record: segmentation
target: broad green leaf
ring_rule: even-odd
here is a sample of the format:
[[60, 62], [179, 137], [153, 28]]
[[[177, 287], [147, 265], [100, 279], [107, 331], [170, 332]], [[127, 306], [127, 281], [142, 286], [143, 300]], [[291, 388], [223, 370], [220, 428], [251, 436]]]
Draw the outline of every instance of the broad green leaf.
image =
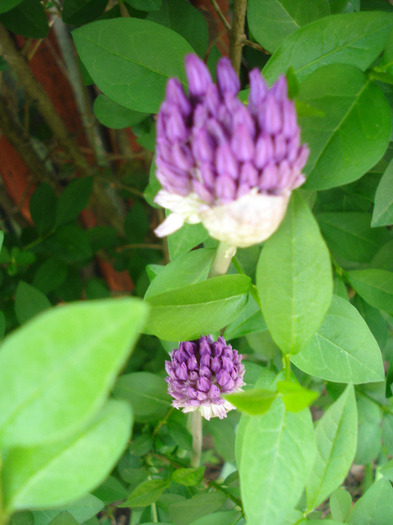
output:
[[385, 319], [381, 311], [371, 306], [366, 302], [358, 295], [355, 295], [352, 301], [352, 303], [363, 317], [374, 336], [380, 348], [382, 351], [385, 347], [388, 336], [388, 327]]
[[178, 289], [150, 297], [146, 302], [151, 306], [149, 319], [145, 327], [145, 332], [151, 334], [168, 341], [182, 341], [196, 339], [202, 335], [216, 332], [231, 322], [240, 312], [247, 302], [247, 296], [250, 285], [250, 280], [247, 276], [235, 275], [227, 275], [214, 278]]
[[148, 113], [144, 113], [128, 109], [113, 101], [105, 95], [101, 94], [95, 99], [93, 108], [95, 115], [100, 122], [103, 125], [113, 129], [121, 129], [138, 124], [139, 123], [148, 116]]
[[385, 477], [390, 481], [392, 481], [393, 479], [393, 459], [392, 459], [386, 463], [383, 467], [379, 469], [379, 473], [383, 475]]
[[185, 224], [182, 228], [168, 237], [168, 246], [170, 258], [172, 260], [189, 251], [196, 246], [204, 242], [210, 236], [202, 224], [197, 224], [193, 225]]
[[359, 68], [346, 64], [330, 64], [315, 71], [300, 85], [299, 100], [308, 103], [322, 112], [324, 116], [312, 115], [299, 118], [299, 122], [302, 132], [302, 139], [310, 146], [310, 155], [305, 170], [307, 178], [306, 187], [310, 189], [327, 189], [354, 181], [363, 175], [378, 162], [385, 152], [390, 140], [391, 130], [391, 112], [387, 101], [382, 91]]
[[84, 261], [92, 257], [93, 253], [90, 245], [88, 236], [86, 231], [73, 224], [65, 224], [67, 225], [60, 226], [56, 233], [45, 241], [46, 247], [56, 256], [68, 264]]
[[387, 525], [393, 522], [393, 489], [390, 482], [386, 478], [381, 478], [373, 484], [361, 498], [357, 500], [351, 512], [347, 521], [349, 524], [358, 525]]
[[149, 372], [134, 372], [136, 373], [127, 374], [120, 376], [115, 385], [113, 393], [116, 398], [124, 399], [130, 402], [133, 408], [134, 417], [136, 421], [156, 420], [164, 415], [170, 409], [171, 399], [167, 392], [167, 384], [163, 378]]
[[312, 466], [315, 454], [315, 440], [312, 420], [309, 410], [293, 413], [286, 412], [283, 402], [279, 398], [271, 406], [268, 412], [260, 416], [248, 417], [242, 436], [242, 447], [241, 460], [239, 464], [240, 482], [243, 504], [248, 524], [262, 525], [281, 524], [288, 513], [297, 503], [300, 497]]
[[215, 250], [209, 249], [201, 249], [189, 252], [182, 255], [172, 262], [166, 265], [152, 282], [146, 292], [145, 299], [172, 290], [196, 283], [207, 279], [209, 271], [215, 255]]
[[37, 230], [40, 236], [51, 230], [55, 223], [57, 202], [57, 197], [52, 187], [47, 182], [39, 185], [31, 197], [29, 206], [32, 219]]
[[51, 522], [50, 520], [50, 525], [78, 525], [78, 521], [68, 512], [66, 511], [61, 511]]
[[366, 323], [354, 306], [344, 299], [337, 296], [333, 296], [332, 304], [324, 320], [316, 333], [305, 347], [296, 355], [291, 357], [291, 361], [300, 369], [310, 375], [329, 381], [355, 384], [384, 381], [384, 371], [381, 353], [377, 343]]
[[45, 295], [41, 291], [34, 287], [23, 281], [19, 281], [15, 296], [15, 313], [19, 323], [22, 324], [24, 323], [39, 313], [51, 307], [51, 303]]
[[7, 512], [15, 510], [54, 507], [67, 504], [85, 494], [104, 480], [123, 451], [129, 438], [132, 421], [130, 406], [126, 402], [109, 401], [88, 427], [65, 439], [38, 446], [12, 448], [5, 452], [2, 472], [3, 476], [3, 486], [4, 504]]
[[393, 239], [380, 248], [377, 252], [373, 258], [371, 262], [371, 267], [387, 270], [393, 272], [393, 259], [391, 255], [393, 248]]
[[196, 468], [180, 468], [175, 470], [172, 475], [172, 481], [185, 486], [194, 486], [198, 484], [203, 480], [205, 468], [204, 466]]
[[270, 84], [272, 83], [291, 66], [300, 82], [313, 71], [327, 64], [351, 64], [363, 70], [367, 69], [382, 51], [393, 24], [393, 16], [387, 13], [375, 12], [361, 12], [348, 14], [332, 15], [315, 21], [299, 29], [285, 39], [263, 69], [263, 74]]
[[319, 397], [319, 393], [311, 390], [306, 389], [299, 384], [291, 381], [279, 381], [277, 384], [277, 391], [282, 397], [283, 402], [287, 411], [290, 412], [298, 412], [305, 409], [315, 401]]
[[393, 224], [393, 195], [391, 190], [393, 186], [393, 161], [391, 161], [382, 177], [377, 189], [375, 200], [375, 204], [373, 212], [372, 223], [371, 222], [372, 227], [385, 226]]
[[391, 237], [388, 231], [383, 228], [373, 229], [370, 227], [371, 221], [371, 214], [367, 213], [351, 212], [330, 212], [326, 213], [317, 214], [317, 218], [323, 235], [328, 244], [335, 253], [344, 258], [350, 261], [363, 262], [369, 262], [382, 245], [389, 241]]
[[284, 353], [297, 353], [302, 349], [318, 328], [330, 305], [332, 293], [332, 278], [328, 251], [319, 231], [318, 226], [309, 208], [300, 196], [295, 193], [292, 197], [286, 216], [278, 231], [266, 242], [262, 250], [257, 269], [257, 286], [265, 321], [274, 340]]
[[103, 13], [108, 2], [108, 0], [64, 0], [62, 15], [62, 19], [66, 24], [77, 25], [85, 24], [95, 19]]
[[12, 9], [22, 2], [24, 0], [2, 0], [0, 7], [0, 12], [1, 14], [11, 10]]
[[215, 491], [217, 492], [204, 493], [198, 494], [189, 499], [173, 503], [168, 508], [169, 515], [172, 521], [178, 525], [189, 525], [193, 521], [203, 516], [208, 516], [222, 507], [227, 500], [226, 495], [221, 492]]
[[0, 350], [0, 440], [5, 447], [46, 443], [77, 431], [93, 416], [102, 405], [120, 369], [124, 364], [147, 313], [147, 307], [138, 299], [120, 299], [77, 303], [55, 308], [41, 315], [6, 338]]
[[54, 257], [50, 257], [43, 262], [39, 267], [34, 277], [33, 281], [33, 285], [44, 293], [47, 293], [53, 290], [62, 284], [66, 278], [67, 274], [67, 268], [66, 264], [62, 261]]
[[350, 493], [345, 489], [340, 487], [334, 491], [330, 497], [329, 505], [333, 519], [343, 523], [346, 519], [351, 509], [352, 505], [352, 498]]
[[345, 273], [350, 284], [361, 297], [372, 306], [378, 309], [384, 310], [388, 312], [393, 312], [393, 272], [380, 269], [369, 268], [364, 270], [356, 270]]
[[125, 0], [126, 3], [136, 10], [145, 11], [149, 12], [150, 11], [155, 11], [160, 9], [161, 8], [162, 0]]
[[277, 397], [277, 393], [268, 390], [256, 388], [256, 389], [248, 390], [244, 392], [229, 394], [224, 397], [241, 411], [251, 415], [258, 415], [265, 414], [269, 409], [273, 402]]
[[74, 220], [78, 217], [80, 213], [87, 205], [92, 189], [93, 181], [93, 177], [84, 177], [73, 181], [68, 185], [59, 198], [56, 213], [56, 225], [59, 226]]
[[2, 339], [4, 337], [6, 329], [6, 319], [4, 313], [0, 311], [0, 339]]
[[133, 491], [123, 504], [119, 505], [122, 507], [142, 507], [150, 505], [158, 500], [170, 484], [170, 480], [166, 479], [153, 479], [145, 481], [141, 484], [135, 489]]
[[381, 440], [381, 425], [380, 425], [382, 417], [381, 410], [374, 400], [373, 401], [361, 395], [361, 391], [360, 391], [357, 399], [358, 417], [358, 440], [356, 453], [354, 463], [363, 465], [372, 463], [380, 454], [382, 445]]
[[238, 524], [241, 517], [241, 512], [234, 510], [230, 510], [228, 511], [223, 511], [204, 516], [193, 521], [192, 521], [190, 525], [234, 525]]
[[44, 38], [48, 35], [49, 29], [47, 17], [44, 8], [39, 0], [24, 0], [21, 3], [17, 3], [12, 10], [7, 10], [6, 14], [0, 6], [0, 12], [4, 13], [0, 15], [0, 22], [9, 30], [19, 35], [31, 38]]
[[316, 430], [317, 452], [314, 465], [306, 486], [307, 502], [307, 509], [311, 510], [315, 508], [323, 501], [341, 484], [348, 472], [356, 452], [357, 434], [357, 412], [353, 386], [349, 385], [337, 401], [330, 406], [317, 424]]
[[246, 306], [242, 311], [225, 329], [225, 339], [228, 340], [243, 336], [247, 334], [263, 332], [267, 330], [266, 324], [262, 316], [261, 311], [254, 298], [251, 295]]
[[97, 21], [73, 31], [73, 35], [79, 55], [87, 70], [101, 91], [111, 99], [126, 108], [142, 112], [157, 112], [164, 96], [166, 81], [172, 77], [178, 77], [185, 84], [184, 55], [194, 52], [188, 42], [175, 32], [159, 24], [145, 20], [134, 18], [117, 18], [110, 20]]
[[275, 51], [286, 37], [300, 28], [300, 27], [330, 14], [329, 4], [328, 0], [315, 0], [310, 2], [306, 0], [250, 0], [248, 5], [247, 14], [248, 24], [251, 31], [256, 40], [266, 49], [271, 52]]
[[81, 524], [90, 519], [103, 509], [104, 503], [92, 494], [87, 494], [87, 495], [70, 504], [65, 506], [61, 509], [48, 509], [44, 511], [34, 511], [34, 525], [47, 525], [63, 511], [66, 511], [73, 516], [76, 521]]
[[203, 57], [206, 53], [208, 42], [208, 29], [204, 15], [190, 3], [179, 0], [170, 0], [170, 2], [164, 1], [161, 6], [161, 10], [153, 11], [148, 14], [147, 19], [165, 26], [171, 29], [182, 36], [192, 47], [198, 55]]

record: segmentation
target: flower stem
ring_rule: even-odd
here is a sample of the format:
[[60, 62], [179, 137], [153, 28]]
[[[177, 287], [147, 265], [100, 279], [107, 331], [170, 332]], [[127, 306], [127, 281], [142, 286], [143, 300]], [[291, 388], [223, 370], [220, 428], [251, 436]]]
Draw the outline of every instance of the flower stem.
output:
[[193, 411], [192, 414], [192, 448], [191, 467], [199, 467], [200, 463], [201, 456], [202, 450], [202, 417], [200, 411]]
[[217, 249], [216, 255], [214, 260], [209, 274], [209, 278], [225, 274], [228, 269], [232, 259], [236, 252], [236, 247], [227, 244], [223, 242], [220, 242]]

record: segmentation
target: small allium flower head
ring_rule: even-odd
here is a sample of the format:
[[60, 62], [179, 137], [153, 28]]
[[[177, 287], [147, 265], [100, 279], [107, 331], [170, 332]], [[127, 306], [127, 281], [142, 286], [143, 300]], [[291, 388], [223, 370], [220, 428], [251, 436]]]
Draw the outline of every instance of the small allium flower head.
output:
[[210, 73], [201, 59], [194, 55], [187, 55], [186, 60], [186, 70], [189, 88], [188, 98], [179, 81], [173, 77], [168, 81], [165, 99], [158, 113], [156, 158], [157, 176], [163, 188], [156, 196], [156, 202], [172, 212], [156, 231], [157, 236], [166, 236], [180, 228], [185, 222], [193, 224], [202, 222], [212, 237], [234, 246], [244, 247], [261, 242], [269, 237], [277, 228], [284, 216], [291, 192], [305, 181], [301, 171], [307, 160], [309, 152], [307, 145], [300, 146], [300, 134], [294, 102], [288, 99], [286, 78], [282, 75], [270, 90], [257, 69], [250, 72], [250, 93], [248, 107], [236, 98], [241, 86], [228, 58], [221, 58], [217, 67], [217, 85], [213, 83]]
[[174, 399], [172, 405], [177, 409], [182, 408], [185, 413], [198, 410], [208, 421], [212, 417], [218, 417], [222, 419], [226, 417], [227, 412], [235, 408], [232, 404], [222, 398], [220, 394], [227, 394], [240, 390], [243, 385], [244, 367], [241, 363], [242, 356], [220, 337], [215, 343], [211, 336], [202, 336], [199, 340], [180, 343], [178, 348], [170, 352], [171, 360], [165, 362], [167, 374], [168, 392]]

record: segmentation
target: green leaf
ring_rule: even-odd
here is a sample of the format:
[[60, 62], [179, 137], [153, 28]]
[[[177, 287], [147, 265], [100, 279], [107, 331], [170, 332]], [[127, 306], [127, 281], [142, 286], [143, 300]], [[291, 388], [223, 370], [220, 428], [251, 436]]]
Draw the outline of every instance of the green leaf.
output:
[[304, 0], [250, 0], [248, 5], [247, 14], [248, 25], [255, 39], [266, 49], [271, 52], [275, 51], [286, 37], [300, 28], [300, 27], [330, 14], [329, 4], [328, 0], [315, 0], [311, 2]]
[[330, 498], [329, 505], [333, 519], [337, 520], [339, 522], [344, 522], [346, 519], [351, 509], [352, 505], [352, 499], [351, 495], [348, 491], [343, 488], [337, 488], [332, 494]]
[[155, 11], [160, 9], [161, 8], [162, 0], [125, 0], [126, 3], [136, 10], [145, 11], [149, 12], [150, 11]]
[[139, 485], [130, 495], [124, 503], [119, 507], [142, 507], [150, 505], [158, 500], [164, 492], [169, 485], [170, 481], [166, 479], [151, 479], [153, 480], [148, 480]]
[[377, 189], [375, 197], [375, 204], [371, 223], [372, 227], [385, 226], [393, 224], [393, 196], [391, 190], [393, 186], [393, 161], [391, 161], [388, 166], [382, 177]]
[[279, 381], [277, 384], [277, 390], [279, 394], [281, 394], [285, 407], [288, 412], [298, 412], [305, 409], [315, 401], [319, 397], [319, 393], [311, 390], [306, 389], [297, 383], [290, 381]]
[[261, 415], [266, 413], [270, 408], [273, 402], [277, 397], [277, 393], [264, 389], [256, 388], [244, 392], [229, 394], [224, 396], [227, 400], [243, 412], [252, 415]]
[[47, 182], [39, 185], [33, 194], [30, 200], [30, 212], [35, 226], [38, 232], [41, 236], [51, 230], [55, 223], [56, 216], [57, 198], [53, 189]]
[[55, 257], [50, 257], [43, 262], [39, 267], [33, 279], [33, 286], [45, 293], [47, 293], [55, 289], [63, 283], [67, 275], [67, 267], [65, 263]]
[[153, 296], [199, 282], [206, 280], [215, 255], [215, 250], [209, 249], [200, 249], [183, 254], [174, 261], [166, 265], [152, 282], [146, 292], [145, 300]]
[[208, 516], [223, 506], [227, 499], [226, 495], [219, 491], [215, 492], [205, 493], [195, 495], [190, 499], [179, 501], [169, 505], [168, 510], [171, 520], [178, 525], [189, 525], [193, 521], [203, 516]]
[[372, 306], [378, 309], [384, 310], [388, 312], [393, 312], [393, 272], [380, 269], [369, 268], [364, 270], [356, 270], [345, 273], [350, 284], [361, 297]]
[[63, 5], [62, 16], [63, 21], [67, 24], [76, 25], [80, 25], [88, 23], [95, 19], [103, 13], [108, 2], [108, 0], [65, 0]]
[[373, 484], [361, 498], [357, 500], [353, 508], [347, 521], [349, 524], [358, 525], [387, 525], [393, 521], [393, 489], [390, 482], [386, 478], [381, 478]]
[[84, 177], [73, 181], [68, 185], [59, 198], [56, 214], [56, 225], [59, 226], [67, 223], [76, 219], [82, 210], [87, 206], [93, 186], [93, 177]]
[[89, 241], [88, 235], [86, 231], [73, 224], [69, 224], [59, 227], [54, 236], [50, 237], [46, 242], [46, 245], [53, 254], [68, 264], [84, 261], [92, 257], [93, 253]]
[[110, 20], [97, 21], [73, 31], [73, 35], [79, 55], [89, 73], [101, 91], [115, 102], [132, 110], [151, 113], [157, 111], [163, 99], [166, 82], [170, 77], [178, 77], [185, 84], [184, 59], [185, 55], [193, 52], [191, 46], [179, 35], [173, 31], [153, 22], [134, 18], [118, 18]]
[[190, 525], [234, 525], [238, 524], [241, 517], [241, 513], [235, 510], [228, 511], [223, 511], [204, 516], [193, 521]]
[[2, 339], [4, 337], [6, 329], [6, 319], [4, 313], [0, 311], [0, 339]]
[[24, 0], [2, 0], [0, 7], [0, 14], [4, 13], [11, 10], [12, 9], [21, 3]]
[[[5, 447], [46, 443], [79, 430], [101, 407], [120, 369], [129, 355], [131, 347], [146, 316], [146, 305], [136, 299], [117, 299], [72, 304], [52, 309], [38, 317], [6, 338], [2, 345], [0, 353], [0, 440]], [[94, 377], [94, 381], [85, 379]]]
[[116, 401], [109, 401], [87, 428], [66, 439], [38, 446], [12, 448], [5, 453], [2, 472], [5, 512], [22, 509], [31, 509], [64, 505], [82, 496], [102, 482], [108, 474], [124, 449], [129, 438], [132, 421], [131, 411], [127, 403]]
[[[199, 56], [203, 57], [206, 53], [208, 42], [208, 29], [206, 21], [202, 13], [191, 4], [182, 0], [173, 0], [163, 2], [160, 10], [149, 12], [147, 19], [161, 24], [171, 29], [182, 36], [192, 47]], [[143, 2], [146, 0], [140, 0]]]
[[260, 308], [252, 296], [250, 296], [246, 306], [240, 313], [225, 329], [225, 339], [228, 340], [244, 336], [244, 335], [263, 332], [267, 330], [266, 324], [262, 316]]
[[101, 124], [113, 129], [121, 129], [136, 125], [146, 118], [150, 114], [131, 110], [124, 107], [102, 94], [101, 94], [95, 99], [93, 108], [95, 115]]
[[260, 416], [248, 417], [246, 421], [242, 437], [242, 452], [239, 464], [240, 482], [243, 503], [248, 523], [262, 525], [280, 524], [298, 502], [312, 466], [315, 454], [315, 440], [312, 420], [309, 410], [293, 413], [286, 412], [282, 399], [278, 399], [273, 403], [268, 412]]
[[15, 296], [15, 313], [19, 323], [22, 324], [24, 323], [39, 313], [51, 307], [51, 303], [45, 295], [41, 291], [34, 287], [23, 281], [19, 281]]
[[185, 224], [182, 228], [168, 237], [168, 246], [170, 259], [172, 260], [189, 251], [196, 246], [203, 243], [210, 236], [202, 224], [191, 225], [189, 224]]
[[178, 289], [150, 297], [147, 302], [151, 307], [149, 319], [145, 327], [145, 332], [156, 336], [168, 341], [182, 341], [196, 339], [202, 335], [216, 332], [231, 322], [239, 313], [246, 304], [250, 281], [249, 277], [238, 275], [227, 275], [214, 278]]
[[325, 318], [317, 332], [306, 346], [296, 355], [291, 357], [291, 361], [300, 369], [310, 375], [329, 381], [355, 384], [384, 381], [384, 371], [381, 353], [377, 343], [366, 323], [356, 309], [348, 301], [337, 296], [333, 296], [332, 304]]
[[338, 400], [329, 407], [317, 424], [316, 430], [317, 454], [314, 465], [306, 486], [307, 502], [307, 509], [310, 510], [315, 508], [331, 494], [344, 480], [355, 456], [357, 437], [357, 412], [353, 386], [349, 384]]
[[[44, 38], [48, 35], [49, 29], [48, 22], [44, 8], [39, 0], [23, 0], [22, 2], [17, 4], [12, 10], [7, 10], [7, 12], [0, 15], [0, 22], [9, 30], [19, 35], [31, 38]], [[0, 12], [3, 12], [1, 7]]]
[[371, 214], [367, 213], [351, 212], [331, 212], [318, 214], [317, 217], [322, 233], [331, 249], [340, 256], [350, 261], [363, 262], [369, 262], [384, 243], [388, 242], [391, 237], [388, 231], [384, 228], [376, 229], [371, 229], [370, 225], [371, 221]]
[[393, 24], [393, 16], [387, 13], [377, 12], [360, 12], [347, 14], [333, 15], [317, 20], [299, 29], [294, 33], [286, 38], [268, 62], [263, 70], [263, 74], [269, 83], [273, 83], [278, 77], [291, 66], [300, 82], [311, 73], [323, 65], [332, 64], [351, 64], [365, 71], [382, 51]]
[[332, 293], [332, 278], [328, 251], [319, 231], [318, 226], [308, 206], [298, 194], [293, 194], [286, 216], [278, 231], [266, 242], [262, 250], [257, 269], [257, 286], [265, 321], [274, 340], [284, 353], [297, 353], [302, 349], [318, 328], [330, 305]]
[[382, 420], [381, 410], [374, 400], [373, 401], [361, 395], [361, 391], [360, 390], [357, 401], [358, 415], [358, 441], [356, 453], [354, 461], [357, 464], [365, 465], [373, 462], [380, 454], [382, 445], [381, 440], [381, 418]]
[[34, 511], [34, 525], [47, 525], [63, 511], [66, 511], [73, 516], [76, 521], [81, 524], [90, 519], [103, 509], [104, 503], [91, 494], [88, 494], [67, 506], [63, 506], [63, 509], [48, 509], [44, 511]]
[[136, 421], [156, 420], [161, 417], [170, 409], [171, 399], [167, 392], [167, 384], [163, 378], [149, 372], [136, 372], [134, 373], [122, 375], [116, 382], [113, 393], [115, 397], [129, 401], [133, 408], [134, 417]]
[[301, 84], [299, 94], [300, 100], [323, 112], [324, 116], [312, 115], [299, 118], [299, 124], [302, 130], [302, 139], [310, 146], [310, 154], [305, 171], [307, 178], [306, 189], [327, 189], [354, 181], [363, 175], [378, 162], [385, 152], [390, 140], [391, 130], [391, 112], [387, 101], [381, 89], [356, 67], [345, 64], [330, 64], [315, 71]]
[[70, 513], [66, 511], [62, 511], [49, 523], [52, 525], [78, 525], [78, 523], [76, 519]]
[[203, 480], [205, 468], [204, 466], [196, 468], [180, 468], [175, 470], [172, 475], [172, 481], [185, 486], [194, 486], [198, 484]]

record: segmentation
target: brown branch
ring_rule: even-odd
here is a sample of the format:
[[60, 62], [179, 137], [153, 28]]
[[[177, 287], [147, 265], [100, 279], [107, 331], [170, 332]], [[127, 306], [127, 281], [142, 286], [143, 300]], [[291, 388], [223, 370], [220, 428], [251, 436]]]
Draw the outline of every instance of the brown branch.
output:
[[32, 72], [25, 58], [19, 52], [6, 28], [0, 23], [0, 49], [5, 59], [15, 73], [27, 94], [36, 105], [39, 111], [57, 138], [59, 143], [71, 158], [81, 174], [87, 175], [91, 174], [91, 168], [85, 157], [80, 152], [78, 146], [71, 137], [63, 121], [57, 112], [41, 85]]
[[265, 54], [270, 55], [270, 52], [268, 51], [259, 44], [250, 40], [246, 38], [243, 39], [243, 44], [246, 46], [250, 47]]
[[40, 158], [33, 145], [27, 132], [19, 122], [7, 103], [6, 99], [0, 95], [0, 128], [10, 141], [23, 160], [38, 180], [50, 180], [51, 178], [50, 174], [44, 161]]
[[242, 52], [242, 48], [244, 44], [245, 37], [244, 30], [245, 21], [247, 6], [247, 0], [234, 0], [233, 13], [233, 21], [231, 30], [229, 34], [230, 42], [230, 58], [234, 69], [239, 75], [240, 69]]
[[225, 16], [218, 4], [216, 0], [211, 0], [211, 4], [221, 20], [227, 30], [227, 31], [231, 31], [231, 25]]

